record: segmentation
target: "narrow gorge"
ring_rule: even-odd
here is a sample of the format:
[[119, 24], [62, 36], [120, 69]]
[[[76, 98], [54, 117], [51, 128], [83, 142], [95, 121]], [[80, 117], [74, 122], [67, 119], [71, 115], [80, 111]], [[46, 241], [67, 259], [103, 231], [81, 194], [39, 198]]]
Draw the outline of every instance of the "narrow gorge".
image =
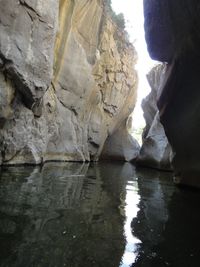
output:
[[[199, 53], [200, 33], [200, 2], [196, 0], [142, 0], [123, 0], [126, 11], [118, 14], [114, 10], [114, 3], [122, 10], [122, 1], [106, 0], [0, 0], [0, 267], [190, 267], [199, 267], [200, 218], [199, 214], [200, 188], [199, 142], [200, 126], [200, 94], [199, 90], [200, 78], [200, 57]], [[145, 126], [139, 139], [134, 135], [136, 128], [134, 113], [140, 90], [144, 90], [140, 85], [141, 78], [138, 65], [139, 53], [136, 49], [137, 40], [133, 41], [127, 31], [129, 22], [125, 14], [135, 9], [144, 22], [133, 25], [132, 31], [145, 32], [146, 44], [150, 57], [157, 62], [146, 75], [151, 92], [141, 102]]]
[[[144, 116], [147, 124], [143, 136], [143, 144], [140, 151], [139, 145], [129, 133], [130, 123], [130, 116], [136, 103], [138, 78], [134, 67], [137, 62], [137, 54], [134, 47], [128, 40], [126, 33], [117, 25], [109, 11], [109, 4], [103, 0], [86, 1], [49, 1], [44, 4], [39, 0], [33, 3], [29, 1], [11, 1], [1, 0], [0, 20], [0, 90], [1, 94], [0, 103], [0, 161], [1, 165], [26, 164], [39, 164], [49, 161], [97, 161], [101, 159], [132, 161], [136, 160], [140, 164], [161, 169], [175, 169], [175, 182], [198, 186], [198, 141], [193, 142], [198, 135], [196, 119], [198, 112], [198, 78], [193, 77], [198, 71], [198, 33], [194, 27], [197, 20], [197, 3], [193, 4], [192, 8], [183, 7], [183, 14], [180, 19], [171, 19], [169, 12], [174, 11], [173, 18], [179, 17], [180, 11], [176, 4], [156, 4], [149, 2], [144, 2], [146, 37], [148, 48], [152, 58], [163, 62], [163, 71], [157, 67], [147, 76], [153, 92], [143, 102]], [[184, 94], [185, 90], [192, 90], [193, 94]], [[182, 75], [186, 78], [186, 82], [182, 82]], [[179, 58], [184, 61], [179, 64]], [[181, 66], [187, 66], [186, 70]], [[182, 132], [181, 138], [178, 132]], [[179, 65], [181, 69], [179, 74]]]

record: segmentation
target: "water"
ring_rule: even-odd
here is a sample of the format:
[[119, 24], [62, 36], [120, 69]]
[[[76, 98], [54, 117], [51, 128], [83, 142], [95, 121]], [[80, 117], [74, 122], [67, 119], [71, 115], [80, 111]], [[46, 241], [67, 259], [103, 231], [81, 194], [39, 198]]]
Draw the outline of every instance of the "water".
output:
[[115, 163], [82, 164], [77, 163], [49, 163], [41, 167], [33, 167], [3, 168], [0, 173], [0, 266], [49, 267], [61, 266], [74, 267], [139, 267], [162, 267], [166, 266], [183, 267], [200, 267], [200, 218], [199, 214], [200, 192], [190, 189], [180, 189], [173, 186], [171, 174], [144, 169], [135, 170], [134, 166], [128, 163], [123, 164]]

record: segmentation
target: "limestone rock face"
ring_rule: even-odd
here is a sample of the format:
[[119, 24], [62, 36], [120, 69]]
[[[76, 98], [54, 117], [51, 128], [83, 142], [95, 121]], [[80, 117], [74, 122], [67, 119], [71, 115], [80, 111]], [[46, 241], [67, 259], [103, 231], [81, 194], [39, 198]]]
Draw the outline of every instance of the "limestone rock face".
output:
[[13, 85], [20, 93], [23, 98], [23, 102], [27, 107], [31, 109], [35, 102], [40, 100], [48, 88], [52, 78], [53, 56], [54, 41], [57, 29], [58, 9], [58, 1], [51, 0], [47, 1], [35, 0], [37, 1], [23, 0], [15, 1], [17, 0], [1, 0], [0, 19], [0, 58], [2, 63], [0, 65], [8, 81], [12, 81]]
[[149, 131], [153, 122], [155, 117], [158, 110], [157, 104], [157, 100], [159, 93], [159, 89], [161, 81], [162, 78], [165, 72], [165, 65], [159, 64], [152, 68], [148, 74], [147, 75], [147, 80], [150, 86], [151, 90], [151, 92], [142, 100], [142, 104], [141, 105], [143, 110], [143, 114], [146, 124], [145, 128], [143, 132], [143, 139], [145, 138]]
[[163, 170], [170, 170], [172, 169], [172, 165], [171, 165], [173, 153], [172, 152], [171, 147], [165, 134], [165, 132], [161, 123], [160, 124], [159, 112], [157, 112], [155, 116], [152, 124], [146, 137], [144, 138], [142, 147], [141, 148], [139, 156], [137, 160], [138, 163], [147, 166]]
[[173, 164], [175, 171], [176, 180], [178, 183], [200, 187], [200, 153], [200, 144], [199, 140], [200, 130], [199, 122], [200, 118], [200, 93], [199, 89], [200, 85], [200, 54], [199, 50], [200, 40], [200, 2], [197, 0], [191, 1], [187, 0], [167, 1], [168, 0], [150, 1], [144, 0], [145, 20], [145, 25], [146, 37], [150, 54], [153, 58], [168, 63], [166, 72], [161, 87], [161, 93], [158, 101], [158, 105], [160, 112], [161, 123], [163, 124], [166, 134], [174, 152]]
[[106, 12], [102, 1], [77, 0], [43, 1], [38, 0], [33, 2], [28, 0], [14, 1], [1, 1], [2, 8], [0, 12], [0, 96], [0, 138], [1, 160], [2, 164], [21, 164], [25, 163], [38, 164], [49, 160], [81, 161], [98, 160], [105, 141], [126, 119], [133, 110], [136, 99], [137, 76], [134, 67], [137, 57], [133, 46], [127, 41], [124, 33], [119, 31]]
[[[135, 160], [138, 156], [140, 149], [140, 147], [137, 141], [129, 134], [128, 130], [127, 121], [124, 121], [120, 128], [117, 129], [111, 136], [107, 138], [106, 142], [105, 142], [101, 157], [102, 159], [107, 160], [116, 160], [127, 161], [129, 162]], [[131, 118], [127, 119], [130, 120], [130, 119]]]
[[151, 91], [149, 95], [144, 99], [142, 103], [142, 107], [144, 112], [144, 117], [146, 122], [146, 126], [143, 132], [143, 142], [137, 162], [143, 165], [160, 169], [164, 169], [168, 170], [172, 169], [171, 163], [172, 159], [172, 152], [171, 147], [166, 136], [164, 129], [160, 121], [159, 113], [156, 101], [159, 94], [159, 89], [161, 81], [162, 83], [162, 78], [165, 73], [165, 64], [159, 64], [152, 69], [147, 76], [148, 81], [151, 87]]

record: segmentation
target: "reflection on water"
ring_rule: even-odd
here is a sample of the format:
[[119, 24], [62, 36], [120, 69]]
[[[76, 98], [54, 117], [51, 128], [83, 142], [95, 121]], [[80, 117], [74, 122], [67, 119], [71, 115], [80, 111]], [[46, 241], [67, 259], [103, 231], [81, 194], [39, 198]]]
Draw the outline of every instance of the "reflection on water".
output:
[[130, 179], [127, 183], [126, 188], [126, 195], [124, 208], [126, 217], [124, 225], [124, 231], [126, 240], [126, 244], [124, 254], [122, 258], [121, 267], [127, 267], [131, 265], [131, 264], [135, 262], [137, 254], [138, 254], [136, 249], [138, 244], [140, 243], [140, 240], [135, 237], [132, 233], [131, 228], [131, 224], [132, 220], [137, 216], [138, 209], [139, 211], [138, 205], [140, 198], [138, 192], [138, 186], [136, 178], [133, 177], [134, 181], [131, 181], [131, 176]]
[[189, 189], [181, 189], [173, 186], [171, 174], [162, 172], [152, 171], [145, 169], [137, 171], [139, 192], [140, 197], [139, 210], [136, 218], [134, 218], [131, 224], [135, 236], [136, 236], [142, 241], [138, 246], [138, 254], [136, 262], [131, 266], [142, 267], [163, 267], [167, 266], [178, 267], [200, 267], [200, 245], [199, 247], [200, 233], [199, 229], [200, 225], [199, 205], [200, 201], [200, 191]]
[[94, 164], [64, 163], [49, 163], [40, 168], [29, 167], [7, 168], [2, 169], [0, 173], [0, 266], [53, 267], [57, 266], [78, 267], [126, 267], [131, 266], [158, 267], [169, 266], [180, 267], [199, 266], [200, 251], [199, 246], [200, 235], [199, 231], [200, 219], [198, 214], [200, 195], [198, 191], [186, 191], [173, 187], [171, 174], [166, 174], [144, 169], [136, 171], [133, 165], [127, 163], [123, 164], [103, 163]]

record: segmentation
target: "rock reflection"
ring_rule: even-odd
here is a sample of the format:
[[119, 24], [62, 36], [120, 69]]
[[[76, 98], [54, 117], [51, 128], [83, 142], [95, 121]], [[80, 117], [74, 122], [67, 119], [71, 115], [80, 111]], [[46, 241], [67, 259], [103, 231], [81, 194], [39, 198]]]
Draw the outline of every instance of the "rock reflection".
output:
[[129, 266], [140, 267], [162, 267], [166, 266], [183, 267], [199, 267], [199, 257], [200, 253], [199, 246], [200, 234], [199, 227], [200, 223], [199, 208], [200, 196], [199, 191], [186, 190], [174, 187], [171, 173], [162, 173], [145, 169], [140, 169], [136, 171], [132, 164], [107, 163], [91, 164], [65, 163], [47, 163], [42, 168], [24, 167], [3, 169], [0, 173], [0, 266], [12, 267], [54, 267], [58, 266], [77, 267], [125, 267]]
[[132, 266], [151, 266], [150, 263], [151, 259], [159, 257], [153, 247], [160, 243], [163, 238], [163, 233], [166, 224], [168, 220], [168, 205], [170, 201], [175, 189], [172, 183], [172, 177], [171, 173], [163, 172], [162, 173], [154, 170], [144, 168], [137, 171], [138, 181], [139, 193], [141, 197], [139, 205], [140, 209], [138, 213], [136, 218], [132, 222], [132, 226], [134, 234], [141, 240], [141, 243], [138, 247], [138, 252], [137, 263]]
[[138, 255], [136, 261], [132, 266], [137, 267], [163, 267], [167, 266], [180, 267], [199, 267], [199, 261], [200, 251], [199, 246], [200, 234], [199, 230], [200, 220], [198, 209], [200, 198], [199, 192], [188, 189], [184, 190], [176, 187], [173, 184], [173, 178], [171, 173], [160, 172], [147, 169], [141, 169], [137, 171], [139, 192], [140, 196], [139, 210], [137, 216], [132, 222], [132, 227], [134, 235], [138, 237], [142, 242], [138, 245]]
[[133, 176], [134, 167], [129, 164], [111, 164], [93, 165], [72, 163], [47, 163], [41, 168], [22, 167], [16, 168], [8, 168], [1, 171], [0, 178], [0, 247], [1, 251], [0, 256], [1, 266], [65, 266], [72, 267], [91, 266], [113, 267], [119, 266], [124, 250], [126, 241], [124, 235], [124, 223], [125, 217], [120, 212], [121, 200], [123, 203], [128, 179]]

